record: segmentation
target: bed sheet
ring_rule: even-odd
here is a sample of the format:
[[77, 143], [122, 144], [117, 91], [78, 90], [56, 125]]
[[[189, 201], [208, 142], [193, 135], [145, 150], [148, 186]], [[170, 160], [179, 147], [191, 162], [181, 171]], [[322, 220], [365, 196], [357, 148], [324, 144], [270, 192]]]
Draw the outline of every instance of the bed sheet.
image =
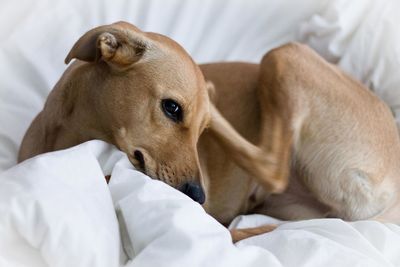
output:
[[[269, 217], [256, 215], [238, 217], [230, 227], [248, 227], [273, 222], [281, 225], [272, 232], [244, 240], [234, 245], [227, 229], [206, 213], [201, 206], [182, 193], [159, 181], [153, 180], [134, 169], [125, 155], [112, 146], [100, 141], [91, 141], [70, 149], [41, 155], [16, 166], [3, 173], [0, 178], [0, 266], [77, 266], [162, 266], [166, 267], [193, 266], [291, 266], [295, 267], [330, 266], [400, 266], [400, 226], [369, 221], [348, 223], [338, 219], [321, 219], [293, 222], [281, 222]], [[108, 189], [104, 177], [111, 173], [111, 179]]]

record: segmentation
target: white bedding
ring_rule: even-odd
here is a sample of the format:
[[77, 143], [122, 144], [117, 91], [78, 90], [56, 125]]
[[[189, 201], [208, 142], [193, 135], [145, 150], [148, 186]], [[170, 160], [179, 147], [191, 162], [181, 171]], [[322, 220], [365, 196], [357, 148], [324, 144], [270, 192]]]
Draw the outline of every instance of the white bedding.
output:
[[[198, 62], [226, 60], [240, 60], [257, 62], [269, 49], [289, 41], [298, 40], [310, 45], [326, 58], [366, 84], [390, 105], [400, 126], [400, 35], [398, 31], [400, 8], [397, 0], [310, 0], [296, 1], [262, 0], [244, 1], [239, 0], [203, 1], [163, 0], [98, 0], [38, 0], [0, 1], [0, 173], [4, 172], [0, 180], [0, 266], [119, 266], [230, 266], [400, 266], [400, 251], [399, 226], [368, 221], [350, 223], [332, 219], [285, 223], [274, 232], [240, 242], [236, 247], [232, 245], [226, 230], [203, 212], [202, 208], [178, 192], [133, 170], [123, 155], [104, 143], [96, 141], [65, 151], [48, 154], [5, 171], [16, 164], [17, 151], [24, 132], [33, 118], [42, 107], [47, 95], [65, 68], [63, 60], [68, 51], [79, 36], [91, 27], [120, 20], [130, 21], [143, 29], [164, 33], [179, 41]], [[264, 216], [253, 215], [238, 217], [231, 227], [253, 226], [276, 220]], [[131, 243], [125, 241], [125, 250], [121, 249], [117, 216], [114, 212], [113, 200], [119, 211], [119, 223], [125, 222], [126, 228], [122, 233]], [[105, 173], [114, 172], [109, 191], [103, 179], [102, 167]], [[128, 255], [134, 260], [126, 263]]]
[[[324, 219], [282, 223], [275, 231], [239, 242], [236, 246], [232, 244], [228, 230], [204, 212], [201, 206], [183, 194], [161, 182], [149, 178], [134, 169], [125, 155], [111, 146], [101, 141], [91, 141], [64, 151], [41, 155], [6, 171], [0, 176], [0, 266], [86, 266], [161, 266], [165, 267], [192, 266], [291, 266], [295, 267], [304, 266], [400, 266], [400, 226], [366, 221], [347, 223], [337, 219]], [[254, 215], [236, 218], [232, 226], [245, 227], [278, 221], [265, 216]], [[117, 218], [113, 209], [113, 203], [116, 208], [121, 230], [123, 249], [121, 249]], [[104, 174], [112, 174], [108, 190]]]

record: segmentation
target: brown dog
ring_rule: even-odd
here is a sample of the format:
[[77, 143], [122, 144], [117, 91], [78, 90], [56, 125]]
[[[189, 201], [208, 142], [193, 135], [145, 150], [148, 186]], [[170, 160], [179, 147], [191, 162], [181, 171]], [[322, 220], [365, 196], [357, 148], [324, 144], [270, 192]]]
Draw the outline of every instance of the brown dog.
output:
[[[204, 187], [207, 197], [204, 208], [222, 223], [227, 223], [240, 213], [260, 212], [286, 219], [298, 219], [335, 216], [348, 220], [372, 218], [400, 222], [399, 204], [400, 174], [400, 143], [393, 117], [386, 105], [360, 84], [326, 62], [305, 46], [294, 44], [285, 45], [268, 53], [259, 65], [240, 63], [225, 63], [197, 66], [180, 46], [165, 36], [143, 32], [128, 23], [122, 22], [92, 29], [79, 39], [67, 57], [67, 63], [74, 58], [78, 59], [66, 71], [50, 95], [43, 110], [32, 123], [22, 143], [19, 157], [20, 161], [41, 153], [65, 148], [93, 139], [100, 139], [113, 144], [126, 153], [134, 166], [154, 178], [159, 179], [179, 189], [200, 203], [204, 202]], [[271, 230], [271, 226], [232, 232], [234, 240]]]
[[98, 27], [88, 32], [79, 39], [65, 59], [67, 64], [74, 58], [79, 59], [68, 68], [49, 96], [44, 108], [32, 123], [22, 143], [19, 156], [20, 161], [44, 152], [67, 148], [92, 139], [100, 139], [113, 144], [126, 153], [134, 165], [151, 177], [162, 180], [175, 187], [180, 187], [198, 201], [204, 203], [204, 195], [200, 182], [202, 181], [196, 144], [201, 133], [209, 122], [209, 100], [206, 83], [199, 68], [179, 45], [167, 37], [153, 33], [144, 33], [132, 25], [124, 22]]

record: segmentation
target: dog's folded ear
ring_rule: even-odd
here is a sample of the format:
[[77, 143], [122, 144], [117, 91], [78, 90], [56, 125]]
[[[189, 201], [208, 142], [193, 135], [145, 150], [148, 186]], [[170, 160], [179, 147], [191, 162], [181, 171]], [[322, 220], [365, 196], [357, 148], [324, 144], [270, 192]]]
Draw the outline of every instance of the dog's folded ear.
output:
[[74, 58], [84, 61], [91, 62], [95, 62], [104, 61], [112, 65], [120, 67], [128, 67], [139, 60], [144, 54], [149, 45], [149, 39], [145, 37], [145, 33], [144, 33], [134, 26], [125, 22], [118, 22], [113, 24], [98, 27], [91, 30], [86, 33], [76, 42], [67, 56], [64, 63], [68, 64]]

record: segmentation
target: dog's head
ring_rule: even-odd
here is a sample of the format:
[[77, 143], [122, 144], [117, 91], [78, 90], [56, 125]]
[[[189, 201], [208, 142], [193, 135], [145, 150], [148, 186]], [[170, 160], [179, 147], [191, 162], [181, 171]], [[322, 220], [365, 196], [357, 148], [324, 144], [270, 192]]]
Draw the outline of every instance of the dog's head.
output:
[[196, 146], [200, 135], [209, 122], [209, 108], [208, 85], [199, 68], [181, 46], [172, 40], [159, 34], [143, 32], [131, 24], [123, 22], [99, 27], [91, 30], [82, 36], [75, 44], [65, 60], [67, 64], [74, 58], [87, 62], [83, 65], [79, 61], [81, 72], [87, 71], [85, 77], [88, 94], [95, 105], [93, 117], [105, 138], [126, 153], [134, 166], [153, 178], [161, 180], [179, 189], [200, 203], [204, 202], [204, 194], [197, 150]]

